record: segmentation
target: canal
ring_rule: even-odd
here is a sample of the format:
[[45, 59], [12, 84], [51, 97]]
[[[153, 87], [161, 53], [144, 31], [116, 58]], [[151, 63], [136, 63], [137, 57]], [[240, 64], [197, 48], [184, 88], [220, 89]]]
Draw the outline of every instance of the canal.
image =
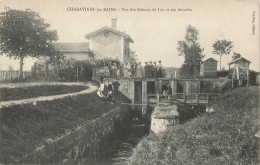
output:
[[139, 118], [141, 117], [132, 116], [131, 119], [130, 123], [127, 129], [126, 134], [118, 136], [120, 138], [116, 139], [113, 139], [113, 143], [117, 143], [117, 146], [115, 150], [110, 154], [102, 158], [98, 158], [94, 159], [89, 157], [78, 160], [75, 162], [71, 162], [69, 163], [77, 164], [98, 165], [124, 165], [128, 164], [129, 161], [134, 149], [142, 138], [150, 133], [150, 121], [151, 120]]

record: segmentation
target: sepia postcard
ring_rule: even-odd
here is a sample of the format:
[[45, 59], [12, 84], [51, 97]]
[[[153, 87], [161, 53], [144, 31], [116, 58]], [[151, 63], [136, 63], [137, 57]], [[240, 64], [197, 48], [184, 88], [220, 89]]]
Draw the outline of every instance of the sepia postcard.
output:
[[251, 0], [114, 0], [0, 0], [0, 164], [9, 164], [130, 164], [260, 164], [260, 152], [259, 148], [260, 138], [260, 116], [259, 95], [260, 73], [259, 0]]

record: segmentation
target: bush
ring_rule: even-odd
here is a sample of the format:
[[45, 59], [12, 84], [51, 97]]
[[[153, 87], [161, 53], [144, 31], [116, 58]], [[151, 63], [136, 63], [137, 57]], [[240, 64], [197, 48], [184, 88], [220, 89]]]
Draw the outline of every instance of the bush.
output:
[[227, 70], [220, 70], [222, 71], [217, 71], [217, 77], [225, 77], [229, 75], [229, 71]]
[[250, 70], [249, 79], [250, 85], [257, 85], [257, 77], [259, 74], [259, 72], [256, 72], [252, 70]]
[[27, 78], [27, 82], [28, 80], [35, 81], [61, 81], [65, 82], [80, 81], [89, 81], [92, 79], [92, 75], [94, 64], [88, 61], [79, 61], [72, 59], [67, 60], [63, 59], [59, 59], [58, 61], [53, 61], [49, 59], [45, 60], [43, 60], [36, 62], [33, 66], [31, 70], [31, 76]]

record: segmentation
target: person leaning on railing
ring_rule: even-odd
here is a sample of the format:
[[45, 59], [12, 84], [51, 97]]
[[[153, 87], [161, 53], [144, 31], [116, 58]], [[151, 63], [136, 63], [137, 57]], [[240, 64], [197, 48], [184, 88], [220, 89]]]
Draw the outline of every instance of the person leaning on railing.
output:
[[117, 64], [115, 63], [114, 62], [111, 68], [112, 70], [112, 78], [116, 78], [117, 76]]

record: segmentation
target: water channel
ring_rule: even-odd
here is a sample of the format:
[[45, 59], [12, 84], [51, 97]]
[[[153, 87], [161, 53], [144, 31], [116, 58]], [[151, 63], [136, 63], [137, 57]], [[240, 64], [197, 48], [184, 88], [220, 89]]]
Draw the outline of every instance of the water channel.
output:
[[150, 133], [150, 123], [146, 119], [142, 119], [134, 117], [133, 117], [130, 124], [126, 135], [120, 139], [117, 139], [119, 143], [119, 144], [115, 152], [107, 157], [102, 159], [100, 158], [96, 159], [90, 158], [86, 158], [77, 163], [77, 164], [96, 165], [125, 165], [129, 163], [129, 161], [134, 149], [142, 138]]

